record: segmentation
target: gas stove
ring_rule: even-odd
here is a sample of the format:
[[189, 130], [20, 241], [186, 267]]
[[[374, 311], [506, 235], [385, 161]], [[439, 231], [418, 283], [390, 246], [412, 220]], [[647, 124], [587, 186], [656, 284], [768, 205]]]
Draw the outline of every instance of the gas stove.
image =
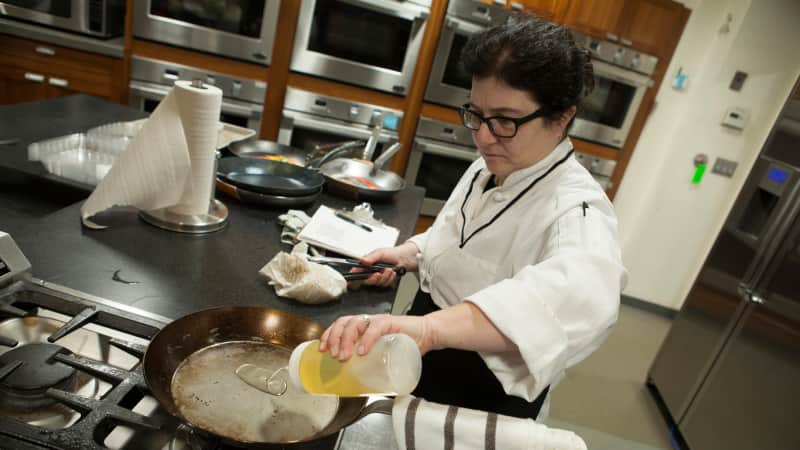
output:
[[[170, 319], [39, 279], [31, 276], [31, 265], [8, 234], [0, 232], [0, 447], [25, 450], [54, 449], [74, 450], [97, 449], [173, 449], [226, 449], [230, 446], [198, 430], [193, 430], [166, 412], [150, 394], [142, 372], [141, 361], [149, 341]], [[290, 447], [299, 449], [320, 449], [347, 448], [335, 436]], [[284, 448], [280, 446], [267, 446], [263, 448]]]

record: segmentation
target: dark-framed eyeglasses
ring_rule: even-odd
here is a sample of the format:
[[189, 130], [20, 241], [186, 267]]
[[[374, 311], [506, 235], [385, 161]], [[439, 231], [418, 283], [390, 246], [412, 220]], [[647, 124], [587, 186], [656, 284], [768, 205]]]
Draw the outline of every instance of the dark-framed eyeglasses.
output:
[[479, 130], [482, 123], [486, 123], [490, 131], [495, 137], [504, 138], [511, 138], [515, 136], [520, 126], [537, 118], [543, 116], [547, 113], [544, 108], [540, 108], [528, 115], [518, 118], [514, 118], [503, 116], [497, 116], [485, 117], [470, 109], [468, 103], [459, 108], [459, 112], [463, 125], [467, 128], [474, 131]]

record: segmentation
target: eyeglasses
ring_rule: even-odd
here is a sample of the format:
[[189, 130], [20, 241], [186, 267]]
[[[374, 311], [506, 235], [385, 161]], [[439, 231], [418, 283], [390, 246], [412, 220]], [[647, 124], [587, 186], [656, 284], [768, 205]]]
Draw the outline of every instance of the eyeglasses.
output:
[[498, 116], [484, 117], [469, 108], [469, 104], [466, 104], [459, 108], [459, 113], [464, 126], [469, 129], [475, 131], [479, 130], [482, 123], [486, 123], [490, 131], [495, 137], [504, 138], [511, 138], [515, 136], [519, 127], [523, 124], [545, 115], [546, 113], [545, 108], [540, 108], [534, 112], [526, 116], [519, 118], [514, 118], [503, 116]]

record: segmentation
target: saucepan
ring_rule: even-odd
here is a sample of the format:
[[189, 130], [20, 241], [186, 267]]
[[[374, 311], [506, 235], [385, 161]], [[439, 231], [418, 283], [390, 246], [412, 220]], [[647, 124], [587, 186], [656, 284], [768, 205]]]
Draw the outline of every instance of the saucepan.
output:
[[170, 414], [193, 427], [218, 436], [233, 444], [250, 446], [304, 442], [329, 436], [372, 412], [390, 413], [392, 400], [380, 400], [367, 406], [367, 398], [339, 398], [332, 396], [316, 396], [299, 392], [292, 387], [282, 396], [269, 395], [250, 386], [235, 374], [236, 368], [245, 363], [276, 370], [287, 365], [291, 350], [302, 342], [320, 337], [325, 328], [313, 321], [278, 310], [263, 307], [231, 306], [200, 311], [175, 320], [159, 331], [149, 344], [143, 360], [144, 377], [153, 395]]

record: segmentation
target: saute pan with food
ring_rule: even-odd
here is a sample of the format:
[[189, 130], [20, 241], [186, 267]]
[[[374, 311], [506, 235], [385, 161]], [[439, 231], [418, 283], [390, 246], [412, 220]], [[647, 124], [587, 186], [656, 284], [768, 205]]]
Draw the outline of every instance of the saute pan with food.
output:
[[320, 173], [326, 177], [328, 190], [357, 200], [384, 200], [392, 198], [395, 194], [405, 188], [405, 179], [390, 171], [382, 170], [381, 167], [399, 151], [401, 144], [395, 143], [385, 151], [373, 162], [363, 160], [339, 158], [324, 163], [320, 168]]
[[365, 143], [361, 141], [350, 141], [342, 143], [327, 144], [316, 147], [311, 151], [277, 143], [272, 141], [251, 139], [232, 143], [228, 147], [229, 151], [236, 156], [247, 158], [254, 158], [278, 161], [287, 163], [302, 167], [317, 167], [326, 161], [339, 156], [345, 152], [363, 149]]
[[196, 312], [171, 322], [156, 334], [147, 348], [143, 362], [144, 377], [153, 395], [170, 414], [193, 427], [218, 436], [233, 444], [251, 446], [311, 441], [333, 434], [371, 412], [388, 412], [391, 400], [376, 402], [366, 407], [366, 398], [339, 398], [332, 396], [319, 396], [303, 393], [290, 386], [286, 393], [280, 396], [269, 395], [250, 386], [236, 375], [235, 369], [245, 363], [276, 370], [286, 366], [292, 349], [300, 343], [319, 337], [325, 329], [318, 323], [277, 310], [259, 307], [221, 307]]

